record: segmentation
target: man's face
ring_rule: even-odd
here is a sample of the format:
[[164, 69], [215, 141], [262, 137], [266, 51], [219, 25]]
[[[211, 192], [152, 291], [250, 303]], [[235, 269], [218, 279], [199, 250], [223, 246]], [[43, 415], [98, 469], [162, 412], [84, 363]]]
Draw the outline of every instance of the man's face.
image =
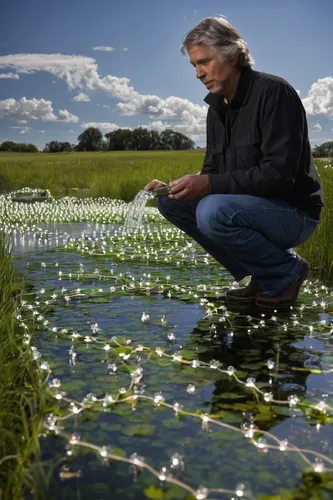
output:
[[196, 71], [196, 77], [202, 81], [202, 82], [207, 88], [209, 92], [214, 94], [219, 93], [223, 95], [227, 94], [238, 70], [235, 65], [235, 63], [229, 60], [220, 61], [221, 59], [214, 50], [204, 45], [193, 45], [188, 51], [191, 63]]

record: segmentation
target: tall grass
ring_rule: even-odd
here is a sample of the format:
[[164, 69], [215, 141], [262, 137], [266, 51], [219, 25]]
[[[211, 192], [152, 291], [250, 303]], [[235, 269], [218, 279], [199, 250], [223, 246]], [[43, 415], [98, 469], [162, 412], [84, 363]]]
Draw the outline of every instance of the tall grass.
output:
[[323, 210], [320, 222], [315, 232], [306, 243], [303, 244], [296, 250], [311, 263], [312, 272], [318, 277], [327, 281], [333, 281], [333, 163], [318, 160], [316, 163], [323, 185], [325, 206]]
[[68, 194], [71, 188], [90, 189], [91, 197], [108, 197], [130, 201], [143, 186], [152, 179], [160, 177], [167, 182], [188, 173], [194, 173], [200, 170], [202, 163], [203, 153], [195, 151], [173, 151], [169, 152], [128, 152], [94, 153], [46, 154], [27, 155], [13, 154], [0, 154], [0, 189], [7, 191], [25, 187], [49, 189], [54, 196]]
[[[16, 312], [19, 291], [22, 285], [17, 280], [10, 257], [7, 251], [5, 242], [0, 237], [0, 384], [0, 499], [21, 500], [24, 496], [24, 492], [31, 490], [41, 480], [36, 478], [41, 475], [33, 465], [39, 457], [39, 436], [42, 430], [43, 416], [47, 410], [47, 400], [44, 386], [32, 360], [30, 350], [23, 346], [23, 333], [17, 325]], [[33, 498], [39, 498], [38, 494]]]
[[[49, 189], [54, 196], [73, 195], [81, 197], [89, 196], [96, 197], [106, 197], [128, 201], [132, 200], [148, 181], [158, 178], [167, 182], [186, 174], [198, 172], [201, 168], [204, 155], [204, 151], [174, 151], [138, 152], [130, 152], [35, 154], [0, 153], [0, 189], [7, 191], [25, 187]], [[323, 182], [326, 207], [323, 212], [319, 227], [309, 241], [304, 244], [298, 249], [301, 254], [311, 262], [312, 268], [320, 278], [333, 279], [333, 162], [316, 160], [317, 166]], [[78, 189], [72, 192], [72, 187]]]

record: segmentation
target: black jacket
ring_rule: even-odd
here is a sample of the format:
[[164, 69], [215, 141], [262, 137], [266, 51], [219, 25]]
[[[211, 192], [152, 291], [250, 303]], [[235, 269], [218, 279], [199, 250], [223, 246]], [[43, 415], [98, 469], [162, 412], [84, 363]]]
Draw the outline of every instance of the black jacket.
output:
[[279, 77], [255, 71], [249, 68], [242, 71], [234, 98], [229, 102], [219, 94], [208, 94], [204, 100], [210, 105], [207, 116], [207, 147], [202, 174], [209, 174], [211, 194], [246, 194], [269, 199], [281, 199], [309, 214], [312, 218], [319, 219], [323, 198], [321, 182], [313, 161], [309, 142], [306, 115], [303, 105], [297, 93], [289, 83]]

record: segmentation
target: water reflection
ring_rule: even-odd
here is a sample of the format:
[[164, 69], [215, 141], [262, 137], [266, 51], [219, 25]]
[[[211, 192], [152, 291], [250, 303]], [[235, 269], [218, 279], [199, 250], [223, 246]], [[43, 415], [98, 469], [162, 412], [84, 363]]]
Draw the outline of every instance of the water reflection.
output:
[[[208, 363], [213, 359], [219, 361], [221, 367], [225, 370], [230, 366], [235, 368], [240, 379], [244, 381], [249, 377], [254, 378], [256, 385], [265, 392], [270, 393], [274, 399], [287, 401], [289, 396], [294, 395], [300, 398], [306, 395], [307, 389], [307, 378], [311, 372], [296, 369], [310, 366], [320, 368], [320, 355], [315, 356], [306, 349], [301, 348], [299, 342], [306, 342], [306, 338], [302, 331], [294, 332], [282, 332], [273, 321], [266, 320], [266, 324], [253, 332], [254, 322], [241, 317], [236, 317], [232, 322], [231, 329], [218, 322], [209, 333], [203, 333], [199, 325], [193, 331], [184, 348], [199, 352], [198, 360]], [[223, 374], [216, 380], [213, 388], [206, 390], [205, 398], [210, 399], [210, 413], [218, 413], [224, 409], [244, 411], [248, 408], [255, 413], [258, 412], [257, 403], [252, 391], [241, 386], [233, 377], [229, 377]], [[260, 428], [268, 428], [272, 423], [267, 419]]]
[[71, 240], [89, 237], [98, 238], [103, 235], [110, 236], [119, 226], [119, 224], [106, 224], [95, 222], [69, 223], [46, 223], [40, 224], [29, 231], [21, 232], [17, 231], [10, 236], [9, 247], [13, 256], [20, 256], [42, 250], [43, 251], [63, 246]]

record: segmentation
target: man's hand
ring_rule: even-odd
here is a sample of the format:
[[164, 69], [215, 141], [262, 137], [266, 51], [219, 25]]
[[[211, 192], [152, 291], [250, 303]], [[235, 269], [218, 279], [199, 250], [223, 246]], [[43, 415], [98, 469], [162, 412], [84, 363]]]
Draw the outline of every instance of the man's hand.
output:
[[209, 178], [207, 174], [202, 175], [198, 175], [186, 175], [176, 180], [169, 183], [170, 187], [170, 191], [169, 198], [178, 200], [183, 199], [194, 200], [199, 199], [207, 195], [210, 191], [210, 187]]
[[151, 181], [144, 187], [145, 192], [146, 191], [150, 191], [167, 185], [165, 182], [155, 179]]

